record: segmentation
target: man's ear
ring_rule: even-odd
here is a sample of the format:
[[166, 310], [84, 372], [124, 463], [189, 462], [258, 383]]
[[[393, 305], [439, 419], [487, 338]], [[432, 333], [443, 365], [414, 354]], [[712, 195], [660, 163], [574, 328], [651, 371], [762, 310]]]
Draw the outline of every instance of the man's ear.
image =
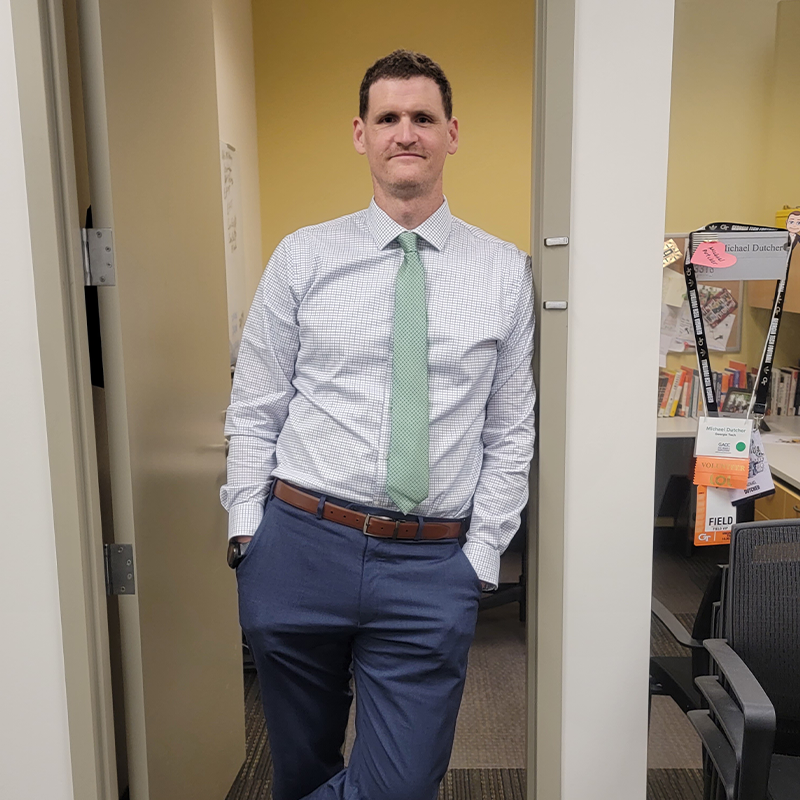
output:
[[458, 148], [459, 138], [459, 127], [458, 118], [452, 117], [448, 122], [448, 154], [452, 155], [455, 154]]
[[365, 128], [364, 121], [359, 117], [355, 117], [353, 121], [353, 140], [354, 146], [357, 152], [362, 155], [366, 154], [366, 149], [364, 141]]

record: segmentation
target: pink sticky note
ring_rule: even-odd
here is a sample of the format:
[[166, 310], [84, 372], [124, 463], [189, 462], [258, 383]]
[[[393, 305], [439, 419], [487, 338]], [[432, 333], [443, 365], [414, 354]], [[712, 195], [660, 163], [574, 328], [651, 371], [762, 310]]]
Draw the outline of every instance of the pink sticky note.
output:
[[702, 265], [714, 268], [726, 268], [734, 265], [737, 261], [737, 257], [733, 254], [727, 251], [724, 243], [718, 241], [702, 242], [697, 248], [691, 259], [691, 263], [695, 265]]

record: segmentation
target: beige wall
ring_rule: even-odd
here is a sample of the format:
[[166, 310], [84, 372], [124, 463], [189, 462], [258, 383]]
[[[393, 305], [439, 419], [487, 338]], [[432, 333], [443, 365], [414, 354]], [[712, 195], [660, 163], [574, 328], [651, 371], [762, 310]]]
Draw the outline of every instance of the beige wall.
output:
[[769, 94], [775, 46], [776, 0], [676, 0], [675, 18], [666, 229], [674, 232], [694, 230], [709, 222], [721, 220], [774, 224], [774, 207], [764, 208], [764, 164], [769, 108]]
[[423, 51], [442, 64], [454, 88], [454, 113], [461, 121], [461, 146], [445, 171], [445, 191], [454, 214], [529, 251], [534, 7], [532, 0], [441, 0], [433, 4], [420, 0], [411, 0], [401, 6], [386, 2], [366, 4], [352, 0], [298, 0], [282, 3], [254, 0], [253, 7], [262, 217], [263, 258], [265, 262], [280, 239], [297, 228], [365, 208], [372, 195], [366, 160], [355, 153], [351, 139], [351, 120], [358, 112], [358, 87], [368, 65], [399, 46]]
[[[785, 204], [800, 205], [800, 160], [793, 155], [800, 128], [800, 0], [676, 0], [667, 206], [665, 231], [686, 232], [713, 221], [735, 221], [752, 224], [775, 225], [775, 212]], [[745, 294], [741, 353], [712, 353], [712, 368], [721, 371], [732, 358], [756, 367], [761, 355], [769, 317], [768, 313], [748, 307]], [[800, 321], [788, 313], [782, 325], [776, 362], [780, 366], [797, 363], [800, 351]], [[667, 367], [675, 370], [681, 365], [697, 366], [694, 354], [668, 356]]]
[[242, 229], [244, 242], [245, 276], [248, 306], [263, 269], [261, 246], [261, 223], [255, 89], [252, 14], [250, 0], [214, 0], [213, 9], [219, 127], [219, 139], [235, 147], [241, 171], [242, 205], [243, 216]]
[[0, 0], [0, 148], [4, 155], [0, 162], [0, 342], [0, 435], [3, 457], [0, 463], [0, 640], [3, 654], [0, 665], [0, 793], [5, 798], [47, 798], [51, 800], [71, 800], [73, 794], [65, 681], [65, 670], [57, 571], [51, 477], [48, 456], [42, 371], [33, 270], [33, 261], [22, 148], [22, 133], [9, 0]]

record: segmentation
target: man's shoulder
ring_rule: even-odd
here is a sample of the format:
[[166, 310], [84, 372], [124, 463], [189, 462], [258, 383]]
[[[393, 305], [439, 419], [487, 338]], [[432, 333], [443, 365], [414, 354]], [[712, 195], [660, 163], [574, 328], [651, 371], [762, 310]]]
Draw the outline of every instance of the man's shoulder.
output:
[[517, 262], [527, 262], [530, 256], [513, 243], [499, 238], [474, 225], [468, 223], [454, 216], [453, 221], [453, 228], [460, 240], [469, 246], [480, 248], [497, 256]]
[[366, 210], [361, 210], [356, 212], [323, 222], [303, 227], [285, 237], [284, 242], [288, 245], [299, 245], [306, 244], [316, 241], [326, 241], [335, 240], [350, 236], [357, 235], [366, 231]]

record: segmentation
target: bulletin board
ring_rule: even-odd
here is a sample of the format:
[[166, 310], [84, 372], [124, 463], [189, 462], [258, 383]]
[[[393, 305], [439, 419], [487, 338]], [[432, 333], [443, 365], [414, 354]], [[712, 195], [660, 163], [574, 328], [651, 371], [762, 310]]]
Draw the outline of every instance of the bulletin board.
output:
[[[744, 281], [720, 281], [705, 283], [698, 282], [707, 339], [711, 352], [726, 352], [737, 353], [741, 351], [744, 286]], [[694, 338], [688, 311], [688, 302], [684, 300], [683, 304], [680, 308], [664, 306], [664, 310], [677, 317], [675, 339], [668, 352], [677, 353], [694, 352]], [[688, 234], [666, 234], [663, 241], [673, 240], [680, 251], [682, 257], [663, 269], [673, 270], [683, 278], [683, 265], [686, 248], [689, 241]]]

